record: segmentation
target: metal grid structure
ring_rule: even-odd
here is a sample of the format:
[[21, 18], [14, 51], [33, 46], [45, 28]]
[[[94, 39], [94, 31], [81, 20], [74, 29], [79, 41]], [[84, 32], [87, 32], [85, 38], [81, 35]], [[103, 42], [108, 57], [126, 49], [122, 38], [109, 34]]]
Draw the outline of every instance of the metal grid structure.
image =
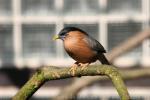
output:
[[[51, 40], [52, 35], [59, 32], [61, 28], [68, 25], [81, 27], [86, 31], [90, 33], [90, 34], [101, 42], [107, 50], [110, 50], [120, 42], [126, 39], [130, 36], [143, 29], [149, 27], [150, 0], [89, 0], [30, 0], [0, 0], [0, 23], [3, 27], [8, 25], [8, 31], [12, 24], [11, 30], [8, 34], [10, 35], [4, 38], [8, 39], [6, 40], [10, 39], [10, 49], [11, 55], [6, 55], [9, 53], [5, 52], [6, 43], [1, 43], [4, 50], [2, 48], [0, 52], [4, 55], [0, 55], [1, 65], [6, 58], [11, 58], [11, 62], [20, 67], [25, 65], [34, 66], [32, 65], [39, 66], [42, 64], [57, 64], [61, 65], [63, 61], [68, 65], [68, 59], [71, 61], [66, 55], [63, 50], [61, 43], [52, 41]], [[145, 40], [145, 42], [135, 50], [123, 56], [123, 61], [129, 58], [133, 58], [133, 62], [138, 62], [143, 60], [150, 58], [150, 49], [149, 44], [150, 46], [149, 40]], [[3, 37], [4, 32], [1, 31], [0, 33]]]

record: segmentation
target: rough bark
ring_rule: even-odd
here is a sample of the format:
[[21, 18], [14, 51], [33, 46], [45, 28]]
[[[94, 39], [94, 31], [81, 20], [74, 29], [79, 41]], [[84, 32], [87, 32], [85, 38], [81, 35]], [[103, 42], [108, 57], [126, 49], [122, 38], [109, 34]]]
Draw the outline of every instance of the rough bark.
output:
[[[60, 94], [52, 99], [55, 100], [59, 100], [61, 98], [67, 98], [65, 99], [74, 98], [72, 97], [76, 94], [82, 89], [92, 84], [94, 83], [92, 82], [96, 82], [102, 80], [108, 80], [108, 77], [96, 76], [90, 76], [87, 78], [88, 77], [83, 77], [81, 80], [77, 79], [74, 80], [68, 87], [64, 87], [64, 89], [59, 93]], [[131, 69], [133, 70], [129, 69], [125, 70], [124, 69], [120, 69], [120, 71], [121, 75], [124, 80], [128, 80], [144, 77], [150, 77], [150, 68], [141, 68], [137, 69]], [[61, 94], [60, 93], [62, 93], [63, 90], [63, 95]]]
[[[74, 77], [70, 71], [70, 68], [66, 68], [48, 67], [43, 67], [43, 68], [37, 71], [32, 77], [18, 92], [13, 98], [13, 100], [25, 100], [30, 98], [42, 85], [43, 84], [47, 81], [51, 80], [62, 79], [67, 78]], [[76, 71], [75, 76], [96, 76], [94, 75], [108, 76], [112, 81], [119, 95], [122, 100], [129, 100], [130, 98], [129, 94], [125, 85], [120, 74], [116, 68], [112, 66], [104, 65], [101, 65], [97, 66], [90, 66], [83, 70], [82, 69], [81, 67], [78, 67]], [[61, 100], [68, 100], [65, 98], [66, 99], [60, 98], [58, 99]]]

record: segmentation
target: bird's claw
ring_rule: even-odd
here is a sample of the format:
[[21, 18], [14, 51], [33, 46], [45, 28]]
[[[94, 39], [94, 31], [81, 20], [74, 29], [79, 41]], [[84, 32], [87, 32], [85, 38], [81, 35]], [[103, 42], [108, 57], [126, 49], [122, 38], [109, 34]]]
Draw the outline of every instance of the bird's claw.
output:
[[86, 69], [89, 64], [89, 63], [84, 64], [80, 63], [81, 69], [82, 70]]
[[75, 64], [70, 68], [70, 70], [69, 71], [73, 77], [75, 74], [76, 69], [77, 71], [77, 66], [79, 65]]
[[76, 64], [77, 63], [73, 64], [74, 65], [70, 68], [69, 73], [71, 73], [72, 76], [75, 76], [75, 71], [76, 71], [78, 66], [81, 66], [81, 70], [85, 70], [89, 64], [89, 63], [84, 64], [80, 63]]
[[60, 75], [56, 72], [53, 72], [52, 75], [52, 77], [58, 77], [59, 79]]

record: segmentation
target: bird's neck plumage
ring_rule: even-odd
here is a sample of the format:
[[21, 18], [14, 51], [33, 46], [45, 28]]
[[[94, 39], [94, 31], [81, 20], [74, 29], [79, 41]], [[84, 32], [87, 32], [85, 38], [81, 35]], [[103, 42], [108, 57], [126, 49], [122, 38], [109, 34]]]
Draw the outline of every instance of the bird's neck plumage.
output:
[[[77, 49], [79, 46], [80, 48], [82, 44], [85, 37], [85, 34], [82, 33], [78, 31], [72, 31], [74, 32], [69, 32], [69, 34], [65, 39], [63, 42], [64, 42], [64, 47], [68, 52], [68, 50]], [[81, 43], [81, 41], [82, 41], [82, 42]]]
[[65, 39], [63, 43], [64, 43], [64, 48], [67, 50], [72, 50], [70, 49], [74, 48], [74, 45], [75, 47], [80, 40], [78, 39], [80, 38], [69, 37]]

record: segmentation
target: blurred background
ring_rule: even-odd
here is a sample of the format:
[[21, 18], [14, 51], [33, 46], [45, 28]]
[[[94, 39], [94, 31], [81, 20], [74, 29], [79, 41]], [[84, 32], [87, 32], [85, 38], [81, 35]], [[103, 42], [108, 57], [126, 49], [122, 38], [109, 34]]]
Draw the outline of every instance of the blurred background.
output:
[[[105, 47], [108, 52], [117, 45], [130, 37], [135, 35], [139, 32], [149, 28], [150, 24], [150, 0], [0, 0], [0, 100], [9, 100], [18, 90], [29, 78], [38, 67], [52, 65], [63, 67], [64, 66], [69, 66], [75, 62], [64, 52], [63, 47], [61, 41], [53, 41], [52, 38], [53, 35], [58, 33], [63, 27], [68, 26], [75, 26], [80, 28], [86, 31], [100, 42]], [[114, 60], [113, 64], [119, 67], [124, 68], [150, 67], [150, 40], [146, 39], [142, 44], [137, 47]], [[86, 88], [79, 93], [79, 98], [77, 99], [87, 100], [82, 98], [88, 98], [88, 100], [96, 100], [99, 98], [102, 100], [118, 100], [117, 93], [110, 82], [101, 81], [103, 82], [98, 82], [93, 85]], [[150, 100], [150, 78], [142, 78], [142, 79], [126, 81], [130, 91], [132, 91], [132, 96], [137, 100]], [[69, 84], [73, 79], [65, 79], [60, 81], [47, 82], [43, 87], [39, 89], [32, 99], [46, 100], [58, 94], [61, 88]]]

